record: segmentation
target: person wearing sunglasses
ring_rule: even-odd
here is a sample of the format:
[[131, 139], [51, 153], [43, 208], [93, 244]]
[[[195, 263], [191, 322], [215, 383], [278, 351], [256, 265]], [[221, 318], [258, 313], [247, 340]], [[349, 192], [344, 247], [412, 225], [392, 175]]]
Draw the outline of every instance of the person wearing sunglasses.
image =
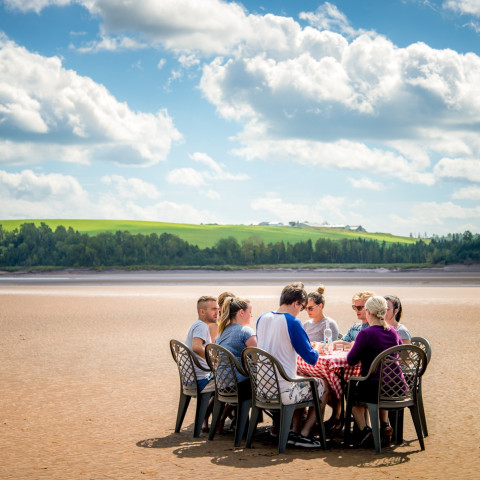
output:
[[[303, 283], [297, 282], [286, 286], [282, 291], [280, 298], [280, 305], [277, 311], [270, 311], [263, 314], [257, 319], [256, 330], [258, 347], [273, 355], [283, 366], [287, 375], [291, 378], [298, 378], [297, 371], [297, 354], [307, 363], [314, 366], [318, 359], [319, 352], [313, 348], [301, 322], [297, 317], [301, 311], [305, 310], [308, 298]], [[319, 448], [321, 445], [319, 440], [309, 436], [316, 422], [315, 409], [310, 409], [302, 427], [298, 426], [298, 432], [291, 431], [286, 445], [310, 448]], [[313, 396], [309, 382], [291, 382], [279, 377], [282, 400], [284, 404], [292, 404], [311, 400]], [[317, 378], [317, 388], [322, 410], [325, 406], [329, 395], [328, 385], [325, 380]], [[300, 425], [295, 419], [294, 424]]]
[[321, 284], [315, 291], [308, 294], [308, 301], [306, 309], [309, 319], [309, 320], [304, 323], [304, 328], [311, 342], [324, 342], [324, 332], [328, 324], [332, 332], [332, 339], [336, 340], [338, 338], [339, 330], [336, 321], [331, 318], [324, 315], [325, 298], [324, 295], [325, 287]]
[[369, 327], [366, 314], [365, 305], [367, 301], [370, 297], [374, 296], [374, 292], [370, 291], [363, 291], [355, 294], [352, 299], [352, 308], [355, 312], [356, 315], [359, 322], [355, 323], [342, 338], [341, 340], [337, 340], [337, 342], [345, 343], [349, 344], [354, 342], [359, 332], [364, 329]]
[[[306, 309], [309, 319], [304, 324], [304, 328], [311, 342], [323, 342], [325, 330], [328, 324], [332, 332], [332, 339], [337, 340], [339, 333], [337, 322], [324, 314], [325, 299], [324, 295], [325, 287], [321, 284], [315, 291], [308, 294], [308, 301]], [[343, 422], [341, 418], [341, 404], [337, 399], [335, 395], [331, 395], [331, 401], [332, 415], [325, 423], [325, 427], [329, 432], [334, 433], [341, 431], [343, 427]]]

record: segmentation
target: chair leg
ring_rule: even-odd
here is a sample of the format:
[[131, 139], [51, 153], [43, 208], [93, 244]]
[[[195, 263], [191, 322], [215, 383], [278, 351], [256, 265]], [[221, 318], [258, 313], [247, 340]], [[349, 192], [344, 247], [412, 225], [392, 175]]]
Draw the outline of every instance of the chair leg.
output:
[[295, 409], [295, 405], [283, 405], [280, 412], [280, 424], [278, 444], [278, 453], [284, 453], [286, 446], [290, 429], [292, 422], [293, 416]]
[[375, 450], [377, 454], [381, 453], [380, 425], [378, 404], [372, 404], [368, 404], [368, 410], [370, 417], [371, 426], [374, 440]]
[[252, 443], [255, 432], [257, 427], [259, 414], [260, 414], [261, 409], [255, 406], [252, 407], [250, 422], [249, 424], [247, 438], [245, 447], [247, 448], [251, 448]]
[[237, 419], [235, 431], [234, 447], [239, 447], [241, 443], [244, 433], [249, 421], [248, 416], [249, 411], [251, 406], [251, 400], [247, 400], [249, 401], [244, 401], [240, 402], [237, 406]]
[[319, 436], [321, 444], [323, 450], [327, 450], [327, 445], [325, 428], [323, 419], [324, 417], [324, 411], [320, 406], [320, 410], [318, 413], [316, 410], [316, 417], [319, 430]]
[[215, 398], [213, 411], [212, 414], [212, 421], [211, 421], [209, 433], [208, 440], [213, 440], [224, 408], [225, 403], [221, 402]]
[[185, 395], [181, 390], [180, 393], [179, 404], [178, 408], [176, 424], [175, 428], [175, 432], [178, 433], [180, 430], [187, 410], [191, 399], [191, 396]]
[[404, 415], [404, 410], [403, 408], [399, 410], [398, 409], [397, 418], [397, 429], [395, 432], [395, 443], [398, 444], [402, 444], [403, 442], [403, 435]]
[[414, 424], [418, 439], [420, 444], [421, 450], [425, 450], [424, 440], [423, 437], [420, 413], [417, 405], [412, 405], [414, 406], [409, 407]]
[[197, 398], [197, 402], [195, 419], [194, 430], [194, 438], [200, 437], [201, 428], [208, 406], [211, 397], [213, 392], [208, 393], [200, 394], [200, 398]]
[[427, 425], [424, 408], [421, 384], [420, 382], [418, 389], [417, 395], [417, 399], [420, 417], [422, 425], [423, 434], [424, 438], [428, 436], [428, 432]]
[[351, 435], [352, 412], [353, 403], [352, 405], [352, 403], [347, 401], [347, 403], [345, 411], [344, 432], [344, 446], [349, 448], [351, 441], [350, 439]]

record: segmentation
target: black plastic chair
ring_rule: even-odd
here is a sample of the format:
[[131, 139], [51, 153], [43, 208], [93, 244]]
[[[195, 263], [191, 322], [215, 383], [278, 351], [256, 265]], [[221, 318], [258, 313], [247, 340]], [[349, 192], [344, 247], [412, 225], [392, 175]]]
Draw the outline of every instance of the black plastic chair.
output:
[[[409, 407], [421, 449], [425, 450], [418, 401], [418, 387], [419, 381], [427, 366], [427, 358], [425, 352], [417, 346], [406, 344], [392, 347], [379, 354], [374, 360], [367, 375], [363, 377], [350, 377], [347, 398], [345, 434], [345, 443], [348, 447], [350, 443], [352, 413], [352, 406], [357, 405], [367, 407], [370, 415], [376, 453], [381, 453], [381, 447], [379, 413], [379, 409], [397, 410]], [[359, 401], [355, 398], [353, 382], [360, 382], [369, 381], [373, 378], [378, 378], [377, 397], [374, 403]]]
[[238, 383], [236, 375], [236, 370], [247, 378], [248, 375], [231, 352], [225, 348], [216, 344], [208, 344], [206, 347], [206, 359], [213, 373], [215, 381], [215, 401], [209, 435], [209, 440], [213, 440], [220, 419], [225, 405], [228, 404], [236, 407], [236, 419], [235, 428], [234, 447], [239, 447], [248, 423], [248, 416], [252, 401], [250, 396], [238, 388]]
[[[242, 353], [242, 362], [250, 378], [252, 390], [252, 412], [247, 437], [246, 448], [251, 448], [260, 413], [264, 411], [270, 412], [275, 410], [280, 412], [278, 449], [278, 453], [283, 453], [285, 450], [294, 412], [298, 408], [315, 407], [317, 423], [319, 428], [321, 445], [324, 450], [327, 446], [323, 418], [323, 413], [318, 395], [317, 384], [314, 378], [310, 377], [291, 379], [286, 373], [284, 369], [277, 359], [262, 349], [255, 347], [248, 347]], [[309, 382], [313, 397], [311, 401], [293, 404], [283, 404], [279, 382], [279, 376], [290, 382]]]
[[[389, 415], [390, 422], [394, 428], [394, 435], [393, 439], [395, 443], [400, 444], [403, 442], [403, 409], [395, 411], [391, 411]], [[422, 378], [419, 379], [417, 398], [418, 396], [418, 406], [421, 420], [423, 436], [428, 437], [428, 432], [424, 407], [422, 389]], [[420, 347], [425, 353], [427, 357], [427, 366], [430, 361], [432, 352], [430, 344], [426, 338], [416, 336], [411, 338], [411, 344]]]
[[[419, 380], [417, 397], [418, 395], [418, 402], [423, 433], [424, 437], [428, 437], [428, 432], [426, 418], [424, 409], [422, 389], [422, 377]], [[425, 352], [427, 359], [427, 366], [431, 359], [432, 351], [431, 346], [428, 340], [422, 337], [412, 337], [411, 340], [412, 345], [418, 346]]]
[[201, 366], [195, 355], [189, 347], [180, 341], [172, 339], [170, 345], [172, 356], [178, 367], [180, 378], [180, 394], [175, 431], [177, 434], [180, 430], [192, 396], [197, 398], [193, 437], [200, 437], [201, 428], [207, 409], [210, 399], [214, 393], [213, 391], [202, 393], [198, 386], [197, 378], [194, 366], [206, 371], [211, 371]]

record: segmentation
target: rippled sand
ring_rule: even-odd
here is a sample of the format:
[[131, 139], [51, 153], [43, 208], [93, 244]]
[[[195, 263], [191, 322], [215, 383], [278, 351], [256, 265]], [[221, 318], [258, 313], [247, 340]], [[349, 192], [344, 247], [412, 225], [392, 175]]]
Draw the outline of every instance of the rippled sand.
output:
[[[200, 475], [210, 478], [263, 478], [267, 475], [283, 478], [405, 478], [479, 478], [480, 456], [480, 422], [478, 412], [478, 350], [480, 343], [480, 287], [386, 285], [372, 280], [370, 284], [326, 285], [326, 313], [336, 319], [343, 333], [356, 320], [349, 304], [353, 293], [365, 287], [372, 287], [380, 294], [397, 293], [404, 305], [405, 322], [413, 334], [429, 338], [433, 348], [433, 357], [424, 379], [424, 395], [429, 432], [425, 451], [420, 451], [409, 415], [405, 417], [405, 443], [376, 455], [373, 450], [345, 450], [341, 448], [315, 452], [292, 449], [278, 456], [273, 445], [256, 441], [254, 450], [233, 450], [232, 434], [223, 434], [210, 443], [204, 434], [197, 440], [192, 439], [193, 408], [188, 412], [181, 434], [173, 433], [178, 399], [178, 374], [167, 344], [170, 338], [184, 339], [189, 326], [196, 316], [196, 299], [203, 294], [219, 295], [225, 285], [68, 285], [0, 285], [0, 346], [0, 479], [85, 479], [196, 478]], [[229, 282], [228, 290], [251, 299], [254, 307], [254, 317], [277, 306], [281, 285], [257, 285], [251, 281]], [[311, 291], [317, 282], [309, 279], [307, 287]]]

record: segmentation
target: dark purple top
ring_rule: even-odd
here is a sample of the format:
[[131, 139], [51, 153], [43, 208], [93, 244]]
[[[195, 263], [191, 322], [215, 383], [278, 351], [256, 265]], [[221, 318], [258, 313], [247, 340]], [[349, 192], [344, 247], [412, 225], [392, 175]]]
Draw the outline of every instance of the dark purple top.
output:
[[386, 331], [383, 326], [373, 325], [359, 332], [351, 349], [347, 355], [347, 361], [349, 365], [355, 365], [361, 361], [361, 375], [366, 376], [374, 359], [378, 354], [391, 347], [404, 344], [403, 343], [396, 329], [392, 326]]

